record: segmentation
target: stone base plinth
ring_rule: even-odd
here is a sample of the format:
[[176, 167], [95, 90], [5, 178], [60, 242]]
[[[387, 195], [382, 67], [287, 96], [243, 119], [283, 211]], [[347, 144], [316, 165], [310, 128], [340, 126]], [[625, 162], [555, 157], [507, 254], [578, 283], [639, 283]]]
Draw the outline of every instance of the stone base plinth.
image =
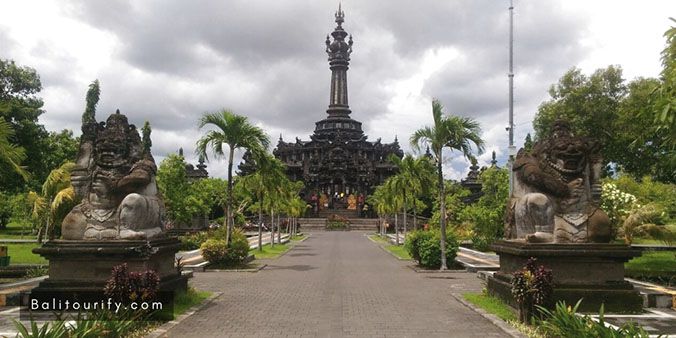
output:
[[521, 269], [530, 257], [537, 258], [537, 264], [552, 270], [554, 286], [552, 305], [558, 301], [563, 301], [573, 306], [579, 299], [583, 299], [580, 309], [582, 311], [597, 312], [602, 304], [607, 312], [638, 312], [642, 310], [642, 299], [632, 285], [624, 280], [624, 263], [633, 258], [641, 255], [640, 251], [622, 244], [535, 244], [513, 241], [498, 241], [490, 247], [500, 256], [500, 270], [487, 280], [488, 292], [516, 307], [511, 291], [512, 273]]
[[86, 298], [98, 298], [103, 297], [103, 289], [107, 281], [111, 276], [111, 272], [114, 266], [126, 263], [129, 271], [139, 271], [154, 270], [160, 278], [160, 291], [168, 293], [187, 289], [187, 278], [180, 275], [175, 266], [175, 255], [181, 246], [180, 240], [174, 237], [147, 241], [141, 240], [116, 240], [112, 241], [54, 240], [46, 243], [41, 247], [34, 249], [33, 252], [46, 258], [49, 262], [49, 277], [43, 281], [35, 288], [31, 292], [30, 298], [46, 299], [57, 295], [61, 297], [81, 299]]

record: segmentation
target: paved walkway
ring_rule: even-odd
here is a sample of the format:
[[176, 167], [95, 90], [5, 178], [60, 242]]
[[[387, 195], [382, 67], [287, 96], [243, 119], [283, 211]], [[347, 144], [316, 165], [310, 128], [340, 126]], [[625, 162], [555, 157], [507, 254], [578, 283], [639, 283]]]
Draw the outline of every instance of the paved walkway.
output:
[[361, 232], [316, 232], [307, 240], [297, 245], [283, 257], [267, 262], [269, 266], [257, 273], [209, 272], [196, 274], [191, 283], [198, 289], [223, 292], [221, 296], [168, 332], [168, 337], [432, 337], [504, 337], [505, 333], [488, 321], [451, 297], [450, 292], [479, 291], [481, 287], [475, 273], [416, 273], [407, 267], [410, 262], [399, 261], [373, 243]]

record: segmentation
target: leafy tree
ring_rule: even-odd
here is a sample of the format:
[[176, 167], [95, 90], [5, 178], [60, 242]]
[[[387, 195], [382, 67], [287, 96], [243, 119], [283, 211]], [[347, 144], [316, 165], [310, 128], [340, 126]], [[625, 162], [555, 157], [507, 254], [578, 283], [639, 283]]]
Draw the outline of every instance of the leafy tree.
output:
[[251, 124], [245, 116], [237, 115], [227, 110], [223, 110], [216, 113], [205, 113], [201, 118], [198, 125], [200, 129], [206, 126], [212, 126], [217, 129], [209, 131], [197, 141], [197, 153], [207, 159], [207, 148], [210, 147], [215, 157], [224, 157], [227, 150], [228, 155], [228, 181], [225, 224], [227, 228], [227, 240], [229, 245], [232, 231], [234, 225], [232, 209], [233, 201], [232, 196], [233, 180], [232, 176], [234, 156], [234, 151], [238, 149], [246, 149], [260, 152], [268, 148], [270, 142], [268, 137], [262, 129]]
[[617, 165], [619, 170], [639, 179], [647, 175], [665, 182], [676, 182], [676, 176], [673, 157], [668, 155], [668, 150], [664, 145], [662, 141], [667, 131], [662, 129], [647, 133], [654, 124], [654, 109], [651, 101], [655, 91], [659, 86], [660, 82], [656, 79], [648, 78], [638, 78], [628, 84], [628, 95], [622, 100], [617, 112], [617, 116], [611, 127], [614, 132], [612, 141], [617, 149], [623, 149], [618, 151], [613, 161]]
[[[445, 198], [445, 186], [443, 176], [443, 159], [442, 155], [443, 148], [447, 147], [453, 150], [458, 150], [468, 159], [471, 155], [472, 144], [477, 148], [478, 152], [482, 152], [484, 143], [480, 136], [480, 128], [479, 123], [470, 118], [454, 116], [444, 116], [442, 112], [443, 108], [442, 104], [435, 99], [432, 104], [432, 110], [434, 121], [434, 125], [425, 127], [414, 132], [410, 140], [412, 147], [419, 151], [424, 144], [429, 145], [431, 149], [436, 162], [439, 191], [440, 215], [446, 215]], [[440, 220], [441, 232], [440, 244], [441, 250], [441, 270], [446, 270], [446, 218], [442, 216]]]
[[65, 129], [60, 132], [49, 132], [46, 141], [47, 152], [45, 153], [44, 164], [47, 168], [53, 169], [59, 167], [63, 164], [75, 160], [79, 147], [79, 138], [73, 137], [73, 131]]
[[[43, 126], [38, 123], [38, 118], [43, 112], [43, 100], [37, 95], [42, 88], [39, 76], [33, 68], [17, 66], [13, 61], [0, 59], [0, 118], [10, 125], [14, 133], [10, 138], [9, 142], [25, 149], [25, 153], [31, 155], [25, 159], [26, 170], [32, 174], [30, 184], [35, 187], [39, 186], [46, 177], [51, 169], [44, 165], [44, 159], [46, 152], [46, 144], [47, 132]], [[8, 173], [7, 178], [3, 178], [2, 187], [7, 190], [19, 190], [26, 184], [23, 175], [16, 173], [11, 164], [3, 162], [0, 165], [0, 172]]]
[[161, 162], [157, 172], [157, 183], [167, 209], [167, 214], [169, 219], [179, 224], [186, 224], [191, 222], [193, 215], [200, 214], [203, 209], [199, 205], [200, 201], [191, 193], [192, 189], [188, 180], [183, 156], [175, 154], [171, 154]]
[[558, 119], [564, 119], [570, 122], [573, 132], [577, 135], [595, 138], [603, 144], [602, 154], [607, 161], [616, 161], [617, 153], [625, 149], [619, 148], [612, 142], [613, 134], [611, 127], [616, 117], [620, 103], [627, 90], [622, 78], [622, 69], [618, 66], [610, 66], [604, 69], [598, 69], [590, 76], [584, 75], [580, 69], [574, 68], [563, 75], [557, 84], [552, 86], [549, 91], [551, 99], [541, 104], [532, 124], [536, 133], [535, 137], [538, 141], [547, 137], [550, 133], [554, 121]]
[[476, 249], [480, 250], [484, 250], [496, 239], [503, 237], [503, 223], [507, 202], [509, 195], [509, 174], [507, 169], [491, 167], [481, 172], [479, 179], [482, 185], [482, 195], [476, 203], [466, 206], [460, 213], [459, 219], [463, 222], [469, 222], [472, 226], [472, 240]]
[[537, 141], [547, 137], [553, 122], [558, 118], [568, 119], [575, 135], [589, 137], [601, 142], [602, 146], [601, 151], [605, 160], [613, 164], [606, 169], [630, 174], [638, 179], [647, 174], [663, 182], [676, 182], [676, 158], [673, 154], [674, 149], [668, 147], [664, 141], [671, 131], [665, 128], [655, 128], [656, 115], [654, 100], [655, 93], [660, 87], [660, 80], [639, 78], [626, 84], [622, 78], [622, 69], [616, 65], [603, 69], [599, 69], [590, 76], [583, 75], [579, 69], [571, 69], [550, 90], [551, 99], [540, 106], [533, 122]]
[[[676, 148], [676, 27], [672, 26], [663, 34], [666, 39], [666, 45], [664, 49], [661, 53], [661, 57], [663, 68], [660, 74], [661, 83], [657, 90], [656, 94], [654, 127], [651, 129], [657, 132], [663, 131], [663, 142], [665, 146], [669, 150], [672, 157], [672, 165], [676, 166], [674, 152]], [[676, 23], [675, 18], [669, 18], [672, 22]]]
[[[12, 139], [15, 133], [10, 124], [5, 121], [0, 119], [0, 162], [6, 166], [10, 167], [13, 171], [15, 173], [25, 180], [29, 177], [28, 173], [20, 164], [26, 157], [25, 150], [21, 147], [12, 144], [10, 140]], [[4, 182], [7, 178], [3, 171], [0, 171], [0, 178]]]

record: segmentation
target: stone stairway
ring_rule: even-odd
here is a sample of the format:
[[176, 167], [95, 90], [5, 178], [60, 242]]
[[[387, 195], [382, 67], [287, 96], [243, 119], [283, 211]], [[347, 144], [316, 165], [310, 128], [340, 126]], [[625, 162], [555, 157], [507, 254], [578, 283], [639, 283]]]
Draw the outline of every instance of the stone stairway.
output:
[[[378, 219], [359, 218], [355, 217], [348, 218], [350, 225], [350, 230], [360, 230], [377, 231], [378, 227]], [[326, 225], [326, 218], [302, 218], [298, 220], [302, 231], [317, 230], [324, 230]]]
[[317, 215], [317, 218], [327, 218], [333, 215], [336, 215], [345, 218], [350, 219], [357, 218], [359, 217], [358, 212], [357, 210], [351, 210], [345, 209], [339, 208], [341, 209], [328, 209], [320, 210]]

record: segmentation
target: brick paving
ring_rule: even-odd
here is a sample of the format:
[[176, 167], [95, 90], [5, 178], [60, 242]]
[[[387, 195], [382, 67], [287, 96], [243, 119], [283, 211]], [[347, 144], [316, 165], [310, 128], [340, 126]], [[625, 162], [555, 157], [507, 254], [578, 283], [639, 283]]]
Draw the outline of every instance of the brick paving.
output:
[[291, 252], [276, 260], [269, 260], [266, 268], [257, 273], [209, 272], [196, 274], [191, 283], [197, 289], [224, 292], [221, 296], [168, 332], [167, 337], [431, 337], [503, 337], [507, 335], [497, 327], [450, 296], [450, 292], [479, 291], [481, 285], [475, 274], [462, 272], [438, 274], [418, 274], [407, 267], [410, 262], [399, 261], [379, 248], [360, 232], [316, 232], [307, 240], [295, 246]]

